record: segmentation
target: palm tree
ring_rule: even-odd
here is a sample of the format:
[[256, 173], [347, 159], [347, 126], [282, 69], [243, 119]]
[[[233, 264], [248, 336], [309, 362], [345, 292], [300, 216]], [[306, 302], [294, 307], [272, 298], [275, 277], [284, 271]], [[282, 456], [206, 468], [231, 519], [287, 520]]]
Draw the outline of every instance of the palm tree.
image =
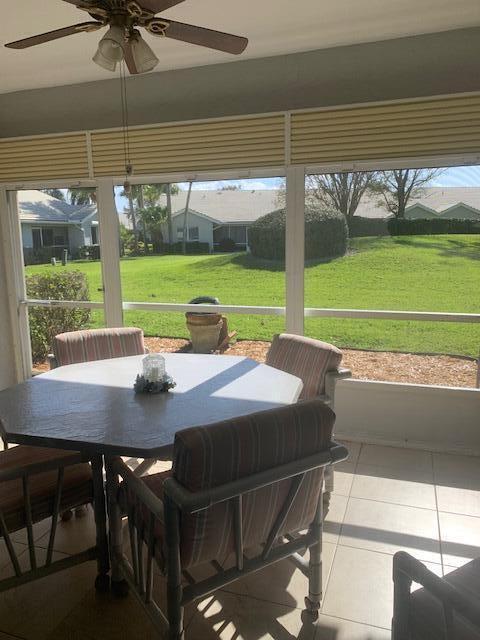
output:
[[97, 200], [96, 197], [96, 187], [86, 187], [82, 188], [68, 189], [68, 194], [71, 205], [82, 205], [95, 204]]
[[59, 189], [53, 188], [51, 189], [44, 189], [40, 190], [40, 191], [57, 199], [63, 201], [65, 201], [65, 195], [63, 191]]

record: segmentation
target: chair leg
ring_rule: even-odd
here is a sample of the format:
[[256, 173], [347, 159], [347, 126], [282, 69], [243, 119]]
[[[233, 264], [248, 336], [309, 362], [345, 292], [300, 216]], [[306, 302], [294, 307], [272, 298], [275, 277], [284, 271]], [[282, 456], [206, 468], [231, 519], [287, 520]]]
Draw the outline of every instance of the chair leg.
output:
[[184, 609], [182, 605], [183, 596], [180, 551], [179, 516], [178, 509], [166, 495], [164, 500], [167, 556], [166, 560], [167, 576], [167, 613], [169, 625], [169, 640], [185, 640], [184, 621]]
[[109, 524], [110, 550], [111, 574], [111, 581], [112, 593], [118, 597], [126, 597], [129, 591], [129, 587], [127, 582], [124, 578], [119, 565], [118, 558], [123, 552], [123, 541], [122, 518], [117, 501], [117, 494], [119, 486], [118, 476], [112, 469], [108, 458], [106, 461], [106, 483]]
[[320, 609], [322, 598], [322, 544], [323, 522], [323, 499], [320, 495], [314, 521], [312, 525], [312, 529], [316, 539], [316, 543], [308, 549], [310, 554], [309, 565], [309, 591], [308, 595], [305, 599], [305, 606], [307, 611], [316, 618]]

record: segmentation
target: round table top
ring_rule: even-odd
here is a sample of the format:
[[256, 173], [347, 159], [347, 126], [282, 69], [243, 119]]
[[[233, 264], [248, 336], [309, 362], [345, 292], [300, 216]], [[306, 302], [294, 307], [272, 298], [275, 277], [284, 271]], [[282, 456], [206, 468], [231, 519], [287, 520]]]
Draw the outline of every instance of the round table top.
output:
[[302, 389], [300, 378], [244, 357], [186, 354], [163, 354], [166, 360], [166, 369], [178, 385], [169, 392], [156, 395], [134, 393], [133, 386], [137, 374], [142, 372], [142, 355], [63, 366], [0, 392], [0, 416], [10, 442], [78, 450], [85, 452], [129, 455], [148, 458], [170, 455], [176, 431], [189, 427], [208, 424], [296, 402]]

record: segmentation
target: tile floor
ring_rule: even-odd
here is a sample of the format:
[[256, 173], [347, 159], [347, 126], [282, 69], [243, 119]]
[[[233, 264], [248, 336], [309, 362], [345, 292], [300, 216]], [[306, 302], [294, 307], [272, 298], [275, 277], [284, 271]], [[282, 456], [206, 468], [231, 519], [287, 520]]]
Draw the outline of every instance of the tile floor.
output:
[[[350, 459], [337, 467], [334, 494], [325, 526], [324, 547], [324, 599], [318, 623], [313, 624], [301, 614], [307, 587], [306, 577], [288, 560], [227, 587], [186, 610], [187, 640], [264, 640], [382, 640], [390, 637], [389, 629], [392, 610], [392, 555], [399, 549], [408, 550], [440, 576], [480, 554], [480, 459], [377, 446], [348, 443]], [[94, 564], [86, 564], [0, 595], [0, 640], [138, 640], [152, 640], [156, 637], [149, 621], [132, 596], [119, 602], [108, 595], [97, 596], [93, 588]], [[85, 518], [60, 524], [56, 546], [58, 557], [83, 548], [94, 535], [92, 513]], [[36, 543], [41, 553], [47, 543], [44, 523], [36, 527]], [[0, 575], [6, 575], [8, 560], [4, 545], [0, 543]], [[17, 550], [26, 549], [24, 535], [14, 536]]]

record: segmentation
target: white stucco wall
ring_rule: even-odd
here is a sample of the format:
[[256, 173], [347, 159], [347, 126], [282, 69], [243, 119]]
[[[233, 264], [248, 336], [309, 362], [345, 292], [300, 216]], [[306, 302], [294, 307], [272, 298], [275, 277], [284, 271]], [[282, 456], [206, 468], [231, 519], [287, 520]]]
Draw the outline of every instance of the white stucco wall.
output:
[[372, 443], [419, 448], [436, 451], [454, 452], [480, 455], [480, 390], [461, 388], [451, 388], [436, 386], [364, 381], [350, 379], [341, 381], [337, 386], [335, 401], [335, 411], [337, 416], [335, 433], [338, 438]]
[[72, 225], [68, 229], [69, 239], [69, 246], [70, 252], [81, 246], [88, 244], [92, 244], [85, 242], [84, 233], [82, 229], [76, 226]]
[[[205, 242], [209, 244], [211, 250], [213, 250], [213, 223], [206, 219], [193, 213], [188, 213], [188, 228], [197, 226], [199, 229], [199, 233], [198, 242]], [[183, 228], [184, 220], [184, 214], [179, 214], [172, 219], [173, 237], [173, 241], [175, 242], [179, 241], [177, 234], [177, 228]], [[164, 225], [163, 232], [164, 240], [168, 242], [168, 229], [167, 225]]]

